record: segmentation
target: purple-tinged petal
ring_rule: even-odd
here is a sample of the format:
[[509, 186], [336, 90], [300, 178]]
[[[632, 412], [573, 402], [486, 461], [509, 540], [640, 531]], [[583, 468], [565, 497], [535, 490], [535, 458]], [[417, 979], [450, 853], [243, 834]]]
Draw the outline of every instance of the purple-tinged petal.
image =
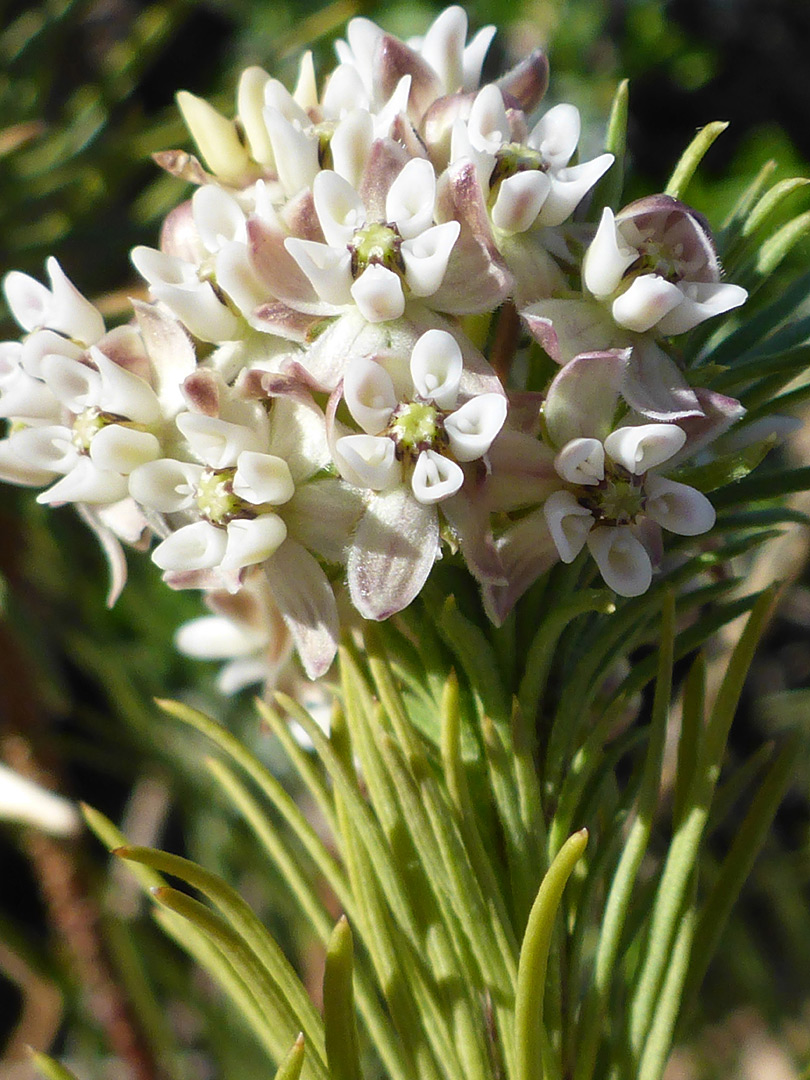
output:
[[300, 310], [314, 311], [318, 303], [318, 298], [309, 280], [284, 245], [286, 237], [282, 230], [252, 216], [247, 222], [248, 245], [253, 266], [272, 295]]
[[505, 428], [492, 444], [488, 455], [491, 471], [486, 481], [485, 496], [487, 509], [491, 511], [511, 511], [525, 508], [543, 501], [551, 492], [559, 487], [560, 481], [554, 467], [554, 452], [533, 435]]
[[391, 138], [374, 140], [368, 157], [359, 189], [359, 193], [367, 213], [367, 221], [386, 221], [386, 201], [389, 191], [396, 178], [410, 159], [404, 148], [394, 143]]
[[[152, 381], [164, 414], [170, 416], [182, 406], [182, 398], [179, 389], [185, 378], [195, 370], [196, 360], [194, 347], [188, 334], [178, 321], [167, 314], [165, 310], [155, 305], [132, 300], [136, 318], [152, 365]], [[106, 352], [103, 338], [100, 346]]]
[[399, 488], [371, 498], [367, 509], [360, 521], [350, 549], [347, 568], [349, 589], [353, 603], [363, 617], [377, 621], [385, 619], [408, 606], [421, 590], [439, 553], [439, 528], [436, 507], [420, 504], [406, 488]]
[[501, 625], [517, 601], [539, 576], [560, 560], [541, 508], [522, 519], [498, 540], [497, 548], [508, 582], [505, 586], [485, 584], [481, 590], [485, 609], [494, 625]]
[[547, 56], [542, 49], [537, 49], [497, 81], [498, 86], [504, 94], [512, 98], [522, 111], [531, 113], [541, 101], [547, 89], [549, 76], [549, 65]]
[[302, 343], [306, 342], [312, 330], [324, 316], [308, 314], [287, 305], [282, 302], [263, 304], [256, 308], [249, 319], [250, 325], [255, 329], [290, 341]]
[[635, 341], [629, 361], [622, 392], [625, 399], [630, 406], [645, 417], [666, 422], [679, 422], [685, 418], [702, 416], [703, 411], [695, 391], [690, 387], [682, 373], [670, 356], [666, 353], [652, 340], [642, 338]]
[[383, 35], [376, 48], [374, 59], [374, 85], [381, 100], [387, 100], [394, 92], [401, 78], [407, 75], [411, 76], [411, 88], [408, 108], [410, 114], [416, 118], [421, 117], [429, 106], [444, 90], [440, 78], [429, 63], [402, 41], [390, 35]]
[[303, 546], [288, 538], [265, 565], [265, 570], [273, 597], [292, 636], [305, 671], [310, 679], [320, 678], [330, 667], [336, 653], [339, 630], [337, 608], [331, 585], [317, 561]]
[[467, 469], [465, 484], [457, 494], [442, 503], [441, 511], [453, 530], [469, 570], [479, 582], [497, 585], [507, 585], [505, 573], [494, 542], [489, 520], [489, 512], [485, 505], [483, 495], [471, 474], [478, 473], [478, 469]]
[[575, 438], [589, 438], [602, 439], [611, 431], [615, 411], [624, 383], [631, 353], [629, 349], [582, 354], [575, 358], [556, 375], [549, 388], [544, 408], [544, 419], [553, 446], [560, 448]]
[[738, 400], [703, 388], [696, 388], [695, 394], [701, 409], [701, 415], [687, 417], [677, 422], [686, 431], [687, 439], [683, 449], [667, 463], [667, 472], [685, 459], [691, 457], [701, 449], [713, 442], [727, 431], [730, 427], [744, 416], [746, 411]]
[[520, 312], [528, 330], [554, 361], [560, 364], [566, 364], [578, 355], [613, 347], [623, 347], [631, 343], [630, 335], [615, 326], [608, 312], [599, 304], [592, 301], [576, 299], [548, 299], [529, 305]]

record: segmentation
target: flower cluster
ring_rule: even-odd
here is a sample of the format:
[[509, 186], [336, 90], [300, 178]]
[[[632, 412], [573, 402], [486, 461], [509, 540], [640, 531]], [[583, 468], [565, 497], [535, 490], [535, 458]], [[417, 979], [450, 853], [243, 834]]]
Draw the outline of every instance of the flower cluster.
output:
[[[111, 330], [51, 258], [47, 286], [17, 271], [5, 276], [5, 298], [24, 335], [0, 346], [0, 413], [9, 423], [0, 447], [0, 478], [38, 488], [44, 504], [74, 503], [101, 538], [113, 564], [112, 600], [124, 583], [121, 543], [147, 546], [170, 587], [202, 589], [215, 613], [181, 632], [179, 644], [193, 653], [229, 659], [227, 686], [278, 674], [294, 647], [312, 679], [328, 670], [337, 648], [341, 591], [363, 619], [385, 620], [415, 599], [442, 553], [458, 553], [479, 583], [489, 615], [499, 623], [532, 581], [556, 561], [572, 562], [587, 548], [607, 586], [628, 598], [646, 591], [662, 561], [664, 531], [694, 538], [711, 530], [715, 514], [706, 496], [669, 475], [691, 451], [703, 450], [743, 414], [738, 402], [689, 384], [668, 341], [745, 301], [745, 290], [724, 281], [707, 224], [695, 211], [668, 195], [650, 195], [617, 212], [582, 213], [614, 159], [606, 152], [579, 163], [580, 116], [571, 103], [542, 108], [549, 66], [539, 50], [494, 84], [479, 85], [492, 27], [467, 40], [467, 15], [450, 6], [419, 41], [402, 42], [364, 18], [353, 19], [337, 49], [339, 63], [319, 88], [310, 54], [304, 56], [293, 92], [258, 67], [242, 73], [233, 120], [185, 91], [177, 100], [200, 157], [174, 150], [156, 156], [166, 170], [196, 185], [196, 193], [167, 216], [157, 249], [136, 247], [131, 260], [148, 287], [150, 302], [136, 302], [133, 322]], [[499, 357], [497, 374], [482, 350], [517, 310], [526, 340], [561, 366], [542, 395], [525, 390], [512, 356]]]

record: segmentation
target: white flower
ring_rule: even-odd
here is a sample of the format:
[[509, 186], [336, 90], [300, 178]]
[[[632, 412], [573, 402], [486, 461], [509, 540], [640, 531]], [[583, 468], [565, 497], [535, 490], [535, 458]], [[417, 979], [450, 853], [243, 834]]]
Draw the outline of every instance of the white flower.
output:
[[75, 804], [21, 775], [0, 762], [0, 819], [38, 828], [55, 836], [73, 836], [81, 829], [81, 817]]
[[45, 263], [50, 282], [50, 289], [28, 275], [18, 271], [12, 271], [3, 279], [3, 291], [12, 314], [21, 327], [28, 332], [47, 329], [63, 334], [84, 347], [95, 344], [104, 333], [105, 329], [102, 316], [94, 306], [83, 297], [67, 277], [56, 259], [52, 257]]

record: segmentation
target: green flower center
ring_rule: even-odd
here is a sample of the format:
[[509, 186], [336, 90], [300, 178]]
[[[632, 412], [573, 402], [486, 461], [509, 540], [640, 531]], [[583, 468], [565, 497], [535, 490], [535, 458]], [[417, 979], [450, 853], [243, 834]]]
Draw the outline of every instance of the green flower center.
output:
[[[254, 508], [233, 493], [233, 482], [236, 468], [208, 469], [203, 473], [198, 482], [195, 496], [197, 505], [201, 515], [212, 524], [225, 526], [236, 517], [254, 516]], [[250, 515], [244, 512], [250, 508]]]
[[523, 144], [509, 143], [502, 146], [496, 153], [496, 163], [490, 179], [490, 186], [492, 190], [501, 181], [518, 173], [528, 171], [548, 171], [548, 165], [539, 151]]
[[396, 442], [398, 457], [417, 457], [423, 450], [435, 448], [444, 442], [444, 432], [439, 413], [433, 405], [422, 402], [402, 403], [394, 412], [386, 433]]
[[353, 277], [358, 278], [367, 267], [375, 263], [403, 276], [405, 269], [401, 254], [402, 239], [395, 225], [383, 223], [371, 223], [356, 231], [348, 246], [352, 256], [351, 267]]
[[645, 502], [645, 495], [643, 487], [644, 476], [635, 476], [619, 465], [605, 461], [605, 478], [597, 486], [580, 488], [577, 494], [578, 501], [591, 512], [600, 524], [617, 526], [633, 524], [643, 513]]

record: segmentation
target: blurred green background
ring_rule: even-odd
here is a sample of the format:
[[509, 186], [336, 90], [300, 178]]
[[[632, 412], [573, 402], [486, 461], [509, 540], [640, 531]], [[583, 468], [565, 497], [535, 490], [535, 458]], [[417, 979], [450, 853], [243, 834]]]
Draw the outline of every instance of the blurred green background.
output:
[[[0, 270], [20, 269], [41, 278], [45, 257], [56, 254], [69, 276], [114, 321], [126, 317], [126, 297], [139, 288], [127, 254], [134, 243], [156, 244], [160, 220], [186, 194], [178, 181], [160, 172], [149, 156], [158, 150], [190, 146], [172, 98], [182, 88], [204, 96], [231, 115], [238, 71], [257, 62], [291, 85], [301, 49], [313, 46], [320, 74], [333, 63], [332, 43], [351, 16], [366, 15], [403, 37], [422, 32], [441, 5], [247, 0], [179, 0], [143, 6], [130, 0], [50, 0], [0, 5]], [[130, 557], [131, 581], [113, 612], [105, 609], [106, 568], [92, 536], [68, 508], [53, 512], [37, 506], [31, 493], [3, 486], [0, 512], [0, 756], [119, 819], [148, 780], [168, 803], [160, 822], [177, 847], [241, 885], [283, 938], [285, 913], [269, 880], [250, 864], [246, 834], [211, 798], [196, 751], [154, 713], [153, 696], [187, 695], [236, 727], [264, 753], [269, 753], [246, 719], [245, 698], [223, 703], [212, 689], [216, 667], [182, 660], [171, 647], [177, 624], [200, 612], [198, 596], [168, 592], [148, 558]], [[751, 175], [773, 157], [779, 178], [810, 172], [810, 4], [802, 0], [481, 0], [466, 5], [473, 28], [493, 21], [499, 28], [485, 71], [494, 77], [541, 44], [551, 57], [550, 101], [573, 101], [583, 113], [586, 149], [596, 150], [618, 80], [630, 78], [629, 180], [625, 201], [662, 188], [681, 151], [701, 125], [718, 118], [732, 123], [703, 164], [688, 199], [718, 226]], [[699, 1039], [684, 1052], [676, 1077], [747, 1076], [738, 1030], [753, 1031], [795, 1071], [754, 1076], [798, 1076], [796, 1062], [810, 1061], [810, 943], [807, 754], [797, 784], [707, 984]], [[56, 855], [7, 828], [0, 835], [0, 937], [27, 968], [60, 988], [66, 1002], [54, 1021], [66, 1049], [80, 1059], [109, 1046], [109, 1029], [76, 988], [75, 950], [82, 946], [60, 915], [46, 884]], [[158, 983], [179, 1002], [192, 1002], [190, 1046], [198, 1039], [217, 1060], [216, 1075], [233, 1075], [227, 1042], [208, 1038], [222, 1021], [222, 1004], [184, 968], [180, 984], [168, 947], [145, 919], [132, 927], [132, 940]], [[810, 686], [810, 592], [800, 583], [776, 622], [754, 681], [761, 690], [781, 692]], [[15, 1026], [38, 1006], [0, 951], [0, 1000], [7, 1048], [0, 1069], [15, 1059], [19, 1044]], [[90, 841], [77, 846], [69, 861], [79, 899], [96, 904], [105, 860]], [[736, 753], [746, 757], [768, 738], [773, 720], [749, 704], [736, 730]], [[112, 962], [137, 981], [137, 965], [105, 940]], [[807, 244], [795, 249], [782, 271], [790, 275], [808, 256]], [[19, 331], [0, 308], [0, 336], [14, 338]], [[806, 711], [793, 712], [783, 723], [807, 726]], [[253, 1076], [244, 1050], [241, 1075]]]

